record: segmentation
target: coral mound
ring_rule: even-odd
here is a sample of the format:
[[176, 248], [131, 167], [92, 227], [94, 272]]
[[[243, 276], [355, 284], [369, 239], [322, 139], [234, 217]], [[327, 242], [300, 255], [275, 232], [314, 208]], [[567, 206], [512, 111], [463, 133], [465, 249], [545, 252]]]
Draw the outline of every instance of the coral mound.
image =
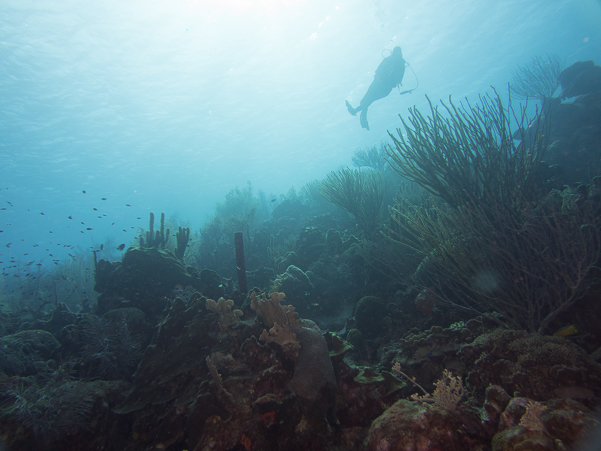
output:
[[404, 400], [400, 400], [387, 410], [373, 422], [368, 434], [368, 451], [414, 450], [443, 451], [465, 450], [473, 449], [477, 442], [465, 427], [465, 418], [430, 404], [420, 403]]

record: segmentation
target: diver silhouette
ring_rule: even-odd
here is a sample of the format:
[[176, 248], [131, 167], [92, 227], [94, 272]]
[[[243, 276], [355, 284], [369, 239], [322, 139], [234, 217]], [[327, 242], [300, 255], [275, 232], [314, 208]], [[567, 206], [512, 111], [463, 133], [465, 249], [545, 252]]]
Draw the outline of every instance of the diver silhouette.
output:
[[374, 79], [357, 108], [353, 108], [347, 100], [346, 104], [348, 111], [354, 115], [361, 110], [360, 121], [362, 128], [369, 130], [369, 125], [367, 119], [367, 115], [368, 107], [375, 101], [383, 98], [389, 95], [393, 88], [401, 84], [405, 71], [405, 67], [406, 63], [402, 56], [402, 49], [397, 45], [393, 50], [391, 55], [385, 58], [379, 65], [375, 72]]

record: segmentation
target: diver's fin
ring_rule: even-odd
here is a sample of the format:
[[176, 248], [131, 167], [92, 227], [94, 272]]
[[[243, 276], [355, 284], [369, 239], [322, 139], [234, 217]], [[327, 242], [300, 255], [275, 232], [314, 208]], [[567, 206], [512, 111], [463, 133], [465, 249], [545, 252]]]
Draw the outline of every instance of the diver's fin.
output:
[[369, 131], [369, 125], [367, 119], [367, 109], [363, 109], [360, 116], [360, 122], [361, 126]]
[[352, 114], [354, 117], [356, 114], [356, 109], [354, 109], [348, 101], [345, 101], [346, 103], [347, 108], [350, 114]]

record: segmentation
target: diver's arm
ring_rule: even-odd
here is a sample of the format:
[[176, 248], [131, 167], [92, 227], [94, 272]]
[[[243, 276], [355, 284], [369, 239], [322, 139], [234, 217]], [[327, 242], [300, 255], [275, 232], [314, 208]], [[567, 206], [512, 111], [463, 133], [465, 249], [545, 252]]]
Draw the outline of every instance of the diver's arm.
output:
[[395, 80], [397, 85], [401, 85], [403, 80], [405, 71], [406, 63], [404, 59], [401, 59], [397, 68], [395, 75]]

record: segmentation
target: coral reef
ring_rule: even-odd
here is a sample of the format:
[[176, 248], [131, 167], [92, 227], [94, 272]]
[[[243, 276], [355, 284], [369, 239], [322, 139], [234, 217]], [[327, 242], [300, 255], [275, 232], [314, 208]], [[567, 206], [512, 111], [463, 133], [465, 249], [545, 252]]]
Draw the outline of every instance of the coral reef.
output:
[[[279, 196], [254, 195], [250, 186], [232, 190], [194, 240], [186, 227], [177, 229], [175, 253], [163, 217], [158, 231], [151, 213], [149, 230], [115, 262], [108, 251], [93, 249], [96, 289], [100, 294], [97, 305], [87, 293], [89, 270], [83, 262], [79, 276], [64, 286], [78, 285], [71, 293], [58, 285], [74, 273], [63, 266], [40, 283], [21, 269], [5, 291], [22, 283], [21, 296], [3, 294], [0, 315], [0, 442], [12, 451], [31, 450], [263, 450], [462, 450], [486, 451], [583, 449], [579, 440], [599, 428], [598, 408], [601, 395], [601, 350], [599, 284], [601, 189], [598, 130], [600, 69], [590, 61], [569, 66], [559, 77], [565, 98], [545, 98], [541, 116], [532, 121], [504, 106], [498, 96], [484, 97], [475, 105], [432, 107], [432, 118], [411, 109], [404, 130], [388, 149], [393, 167], [417, 183], [411, 184], [381, 162], [382, 150], [375, 147], [355, 152], [355, 163], [369, 169], [336, 171], [325, 179]], [[244, 244], [249, 293], [237, 281], [234, 231], [240, 231], [237, 245]], [[564, 173], [541, 162], [543, 153], [563, 164]], [[382, 203], [392, 207], [387, 224], [380, 212]], [[509, 126], [512, 116], [520, 125], [515, 135]], [[344, 208], [326, 202], [327, 192]], [[563, 180], [587, 182], [563, 187]], [[400, 185], [395, 202], [390, 191]]]
[[[98, 313], [102, 314], [112, 309], [124, 307], [133, 307], [141, 309], [148, 317], [157, 317], [166, 306], [165, 297], [169, 297], [176, 287], [192, 286], [200, 290], [206, 290], [207, 282], [190, 274], [180, 260], [170, 251], [153, 247], [132, 247], [127, 250], [120, 263], [110, 263], [104, 260], [98, 261], [95, 277], [96, 281], [95, 290], [101, 293], [98, 300]], [[219, 294], [213, 291], [204, 291], [209, 295]]]

